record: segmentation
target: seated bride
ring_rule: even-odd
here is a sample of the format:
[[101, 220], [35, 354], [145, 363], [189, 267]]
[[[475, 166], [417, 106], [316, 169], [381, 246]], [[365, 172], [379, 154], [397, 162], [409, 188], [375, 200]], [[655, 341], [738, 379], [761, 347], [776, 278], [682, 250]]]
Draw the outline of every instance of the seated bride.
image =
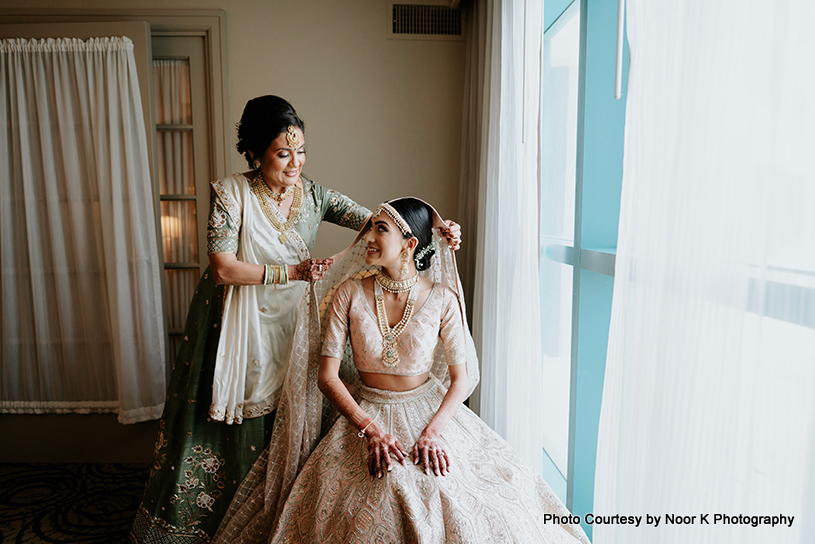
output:
[[579, 525], [544, 523], [544, 513], [564, 518], [570, 514], [543, 479], [473, 412], [461, 404], [478, 381], [477, 362], [459, 291], [458, 275], [450, 251], [434, 251], [441, 238], [432, 229], [444, 225], [433, 209], [416, 198], [402, 198], [378, 206], [358, 244], [359, 271], [347, 266], [344, 273], [349, 279], [337, 287], [325, 314], [325, 331], [317, 385], [341, 415], [315, 448], [294, 481], [286, 502], [278, 507], [271, 542], [318, 542], [323, 543], [372, 542], [523, 542], [534, 543], [589, 542]]

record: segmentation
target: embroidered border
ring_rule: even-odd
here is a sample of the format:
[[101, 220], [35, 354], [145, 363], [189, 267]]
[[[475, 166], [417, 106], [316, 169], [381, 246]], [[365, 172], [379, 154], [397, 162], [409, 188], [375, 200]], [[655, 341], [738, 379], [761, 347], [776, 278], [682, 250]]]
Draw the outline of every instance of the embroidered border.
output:
[[218, 253], [229, 253], [236, 254], [239, 248], [239, 237], [212, 237], [207, 240], [207, 254]]
[[140, 506], [134, 521], [129, 540], [132, 544], [161, 542], [165, 544], [209, 544], [210, 540], [209, 536], [202, 530], [193, 531], [192, 533], [188, 530], [171, 524], [160, 518], [151, 516], [144, 506]]
[[[239, 231], [242, 225], [242, 219], [241, 208], [234, 200], [232, 196], [227, 192], [222, 180], [217, 180], [210, 183], [212, 187], [220, 199], [222, 204], [226, 209], [234, 223], [235, 229]], [[236, 174], [242, 176], [242, 174]]]

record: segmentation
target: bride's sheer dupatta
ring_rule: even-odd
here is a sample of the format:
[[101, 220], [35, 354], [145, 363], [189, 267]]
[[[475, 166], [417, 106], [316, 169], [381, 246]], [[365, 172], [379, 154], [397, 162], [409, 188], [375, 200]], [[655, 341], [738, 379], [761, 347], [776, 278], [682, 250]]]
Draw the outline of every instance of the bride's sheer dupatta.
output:
[[[239, 488], [212, 543], [265, 543], [276, 530], [283, 507], [300, 469], [337, 416], [336, 412], [317, 387], [317, 379], [320, 362], [324, 315], [331, 302], [334, 290], [347, 279], [366, 277], [378, 269], [365, 263], [367, 243], [362, 239], [370, 227], [370, 217], [352, 244], [344, 251], [334, 256], [334, 264], [322, 280], [311, 285], [301, 300], [287, 374], [278, 406], [273, 433], [268, 447], [260, 456]], [[467, 322], [463, 295], [454, 254], [440, 231], [448, 226], [430, 205], [433, 215], [433, 242], [435, 250], [429, 269], [419, 273], [430, 280], [450, 287], [458, 296], [467, 345], [468, 397], [479, 381], [478, 359]], [[359, 376], [353, 364], [349, 342], [346, 347], [339, 374], [353, 395], [359, 382]], [[439, 340], [431, 371], [445, 386], [449, 386], [450, 380], [443, 349]]]

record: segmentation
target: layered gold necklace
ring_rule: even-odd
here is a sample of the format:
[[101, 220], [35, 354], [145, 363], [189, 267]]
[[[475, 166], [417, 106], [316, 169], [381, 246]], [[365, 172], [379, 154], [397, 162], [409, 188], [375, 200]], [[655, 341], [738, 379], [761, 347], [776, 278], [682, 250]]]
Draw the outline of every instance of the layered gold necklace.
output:
[[383, 338], [383, 344], [382, 361], [384, 365], [390, 368], [395, 368], [400, 362], [396, 343], [398, 336], [402, 334], [412, 317], [416, 300], [418, 293], [418, 286], [415, 281], [410, 289], [407, 302], [401, 320], [391, 329], [384, 304], [384, 295], [381, 284], [377, 281], [374, 286], [375, 290], [376, 308], [379, 328]]
[[[284, 193], [278, 194], [271, 191], [264, 181], [261, 173], [252, 180], [250, 185], [252, 190], [257, 197], [261, 208], [264, 214], [275, 229], [281, 233], [279, 241], [284, 244], [288, 238], [287, 232], [296, 224], [299, 218], [302, 201], [302, 189], [299, 182], [294, 185], [288, 187]], [[289, 195], [292, 190], [294, 194], [293, 200], [288, 218], [284, 223], [280, 219], [279, 212], [276, 213], [272, 201], [278, 201], [281, 203]]]
[[408, 278], [396, 280], [390, 277], [380, 269], [377, 272], [375, 277], [376, 283], [380, 285], [383, 289], [392, 293], [398, 293], [410, 290], [418, 281], [419, 277], [418, 273]]

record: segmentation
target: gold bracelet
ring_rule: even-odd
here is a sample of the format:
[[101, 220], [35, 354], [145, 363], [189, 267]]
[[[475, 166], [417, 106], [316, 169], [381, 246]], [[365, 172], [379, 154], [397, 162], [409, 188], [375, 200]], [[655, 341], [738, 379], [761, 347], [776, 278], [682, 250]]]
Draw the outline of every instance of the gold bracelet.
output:
[[374, 419], [370, 417], [370, 421], [366, 424], [364, 428], [362, 428], [359, 432], [357, 436], [361, 438], [366, 436], [366, 431], [370, 425], [374, 423]]

